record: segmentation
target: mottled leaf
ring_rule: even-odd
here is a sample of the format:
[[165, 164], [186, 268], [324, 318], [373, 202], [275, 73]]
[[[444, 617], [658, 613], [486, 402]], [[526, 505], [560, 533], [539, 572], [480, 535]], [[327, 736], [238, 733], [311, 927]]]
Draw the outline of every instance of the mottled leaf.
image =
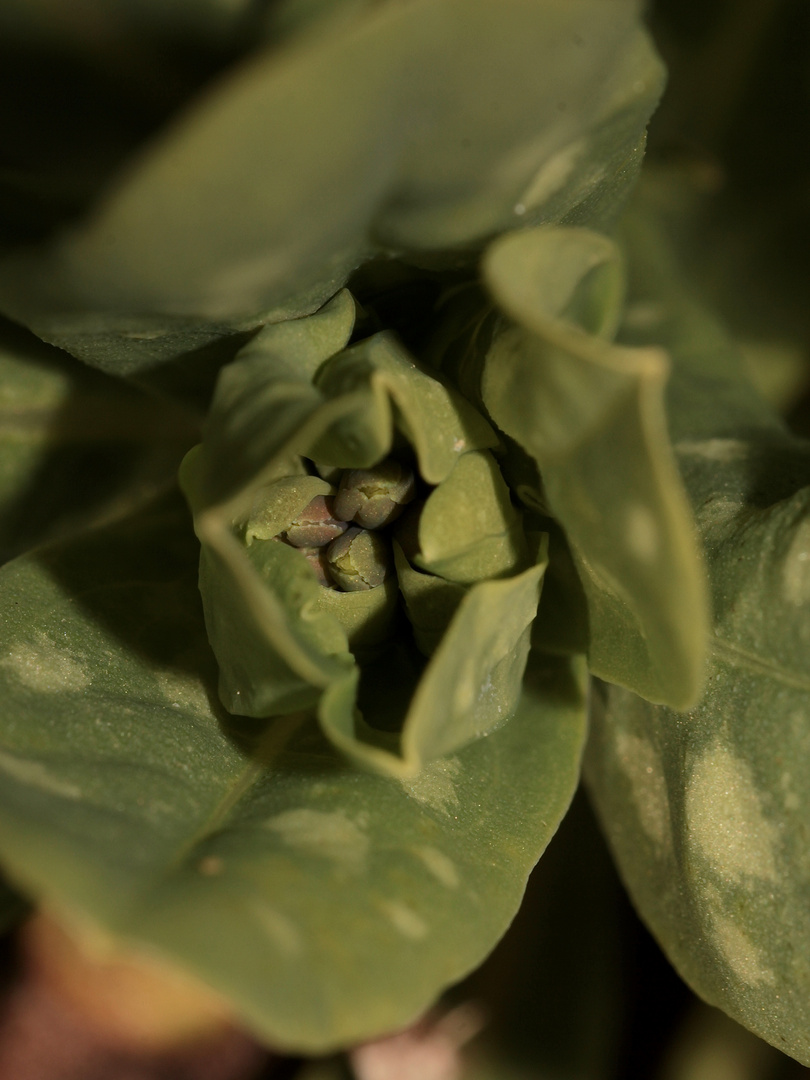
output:
[[200, 96], [130, 162], [84, 222], [49, 243], [8, 256], [0, 270], [0, 301], [5, 312], [77, 355], [119, 375], [144, 370], [198, 349], [214, 337], [313, 312], [338, 290], [358, 264], [379, 253], [467, 266], [484, 240], [519, 222], [575, 220], [597, 225], [613, 218], [637, 172], [643, 151], [645, 125], [662, 87], [662, 69], [640, 24], [633, 0], [545, 0], [413, 0], [380, 5], [284, 48], [259, 51]]
[[478, 964], [512, 919], [530, 867], [556, 828], [576, 784], [584, 728], [582, 667], [544, 658], [530, 669], [517, 715], [507, 726], [404, 782], [357, 772], [340, 761], [306, 713], [261, 726], [234, 721], [216, 706], [215, 677], [199, 610], [193, 571], [196, 547], [181, 506], [165, 505], [125, 524], [8, 564], [0, 573], [2, 720], [0, 724], [0, 856], [12, 879], [48, 906], [180, 966], [225, 996], [247, 1024], [272, 1045], [311, 1052], [347, 1045], [405, 1024], [426, 1009], [440, 989]]
[[498, 304], [514, 322], [494, 338], [486, 359], [482, 385], [483, 399], [495, 422], [537, 461], [548, 506], [565, 531], [587, 599], [589, 630], [588, 656], [592, 672], [633, 689], [651, 699], [685, 707], [696, 698], [703, 676], [707, 619], [706, 587], [692, 520], [669, 443], [662, 401], [668, 366], [662, 350], [613, 346], [603, 339], [615, 325], [621, 295], [617, 251], [607, 239], [582, 230], [541, 229], [512, 234], [490, 247], [485, 262], [485, 278]]
[[602, 689], [588, 764], [590, 783], [605, 828], [636, 904], [681, 973], [702, 996], [787, 1053], [810, 1065], [810, 863], [808, 856], [810, 745], [810, 446], [792, 438], [751, 390], [732, 345], [675, 281], [661, 235], [646, 219], [635, 220], [630, 247], [634, 284], [626, 331], [634, 339], [668, 344], [675, 364], [670, 409], [678, 456], [706, 553], [714, 610], [707, 688], [700, 702], [686, 714], [658, 708], [616, 687]]

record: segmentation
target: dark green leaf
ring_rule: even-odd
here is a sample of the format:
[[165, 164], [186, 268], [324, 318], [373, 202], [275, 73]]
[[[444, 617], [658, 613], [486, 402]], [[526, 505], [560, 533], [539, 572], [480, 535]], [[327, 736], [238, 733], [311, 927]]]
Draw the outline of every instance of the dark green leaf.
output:
[[584, 729], [582, 667], [544, 658], [531, 667], [515, 718], [500, 730], [405, 781], [358, 773], [341, 762], [306, 714], [242, 728], [215, 706], [215, 682], [193, 579], [196, 544], [180, 507], [164, 506], [123, 525], [12, 563], [0, 572], [2, 720], [0, 855], [10, 874], [38, 900], [181, 966], [224, 994], [248, 1024], [271, 1045], [315, 1052], [357, 1041], [405, 1024], [429, 1005], [439, 990], [480, 962], [515, 914], [528, 870], [553, 834], [575, 788]]
[[467, 266], [484, 240], [520, 222], [572, 219], [596, 225], [614, 217], [640, 165], [646, 122], [660, 92], [663, 74], [630, 0], [566, 0], [415, 0], [374, 6], [362, 17], [334, 23], [332, 30], [253, 57], [203, 95], [132, 162], [81, 226], [37, 250], [25, 250], [6, 259], [0, 272], [0, 296], [4, 310], [45, 338], [118, 375], [154, 367], [221, 335], [311, 313], [337, 291], [357, 265], [378, 253]]
[[792, 438], [749, 387], [732, 345], [675, 281], [660, 232], [641, 216], [633, 224], [630, 253], [636, 276], [626, 331], [636, 339], [668, 344], [675, 367], [669, 408], [676, 449], [707, 556], [714, 610], [707, 688], [698, 705], [685, 714], [656, 707], [615, 687], [603, 689], [590, 752], [589, 779], [605, 828], [637, 905], [682, 974], [700, 994], [788, 1054], [810, 1064], [810, 866], [807, 843], [810, 814], [810, 620], [810, 447]]
[[180, 456], [199, 435], [192, 418], [109, 378], [94, 373], [19, 329], [6, 324], [0, 326], [0, 562], [49, 539], [74, 533], [93, 523], [127, 514], [173, 483]]

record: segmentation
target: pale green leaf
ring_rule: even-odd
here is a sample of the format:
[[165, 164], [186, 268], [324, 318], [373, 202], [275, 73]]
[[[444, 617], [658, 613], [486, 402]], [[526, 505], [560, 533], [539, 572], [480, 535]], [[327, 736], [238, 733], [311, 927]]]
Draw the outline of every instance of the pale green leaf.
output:
[[321, 607], [319, 599], [321, 588], [304, 558], [294, 549], [275, 541], [256, 541], [244, 550], [237, 540], [223, 534], [217, 546], [204, 543], [200, 558], [200, 588], [210, 644], [216, 654], [220, 670], [219, 692], [221, 701], [231, 713], [257, 717], [278, 715], [314, 705], [323, 687], [353, 666], [345, 632], [331, 613]]
[[0, 301], [5, 311], [41, 336], [118, 375], [157, 367], [222, 335], [311, 313], [337, 291], [360, 263], [378, 254], [468, 267], [486, 239], [519, 223], [570, 219], [594, 225], [613, 219], [633, 181], [643, 153], [645, 125], [662, 88], [662, 68], [642, 28], [635, 0], [412, 0], [373, 6], [356, 18], [333, 22], [330, 33], [303, 35], [288, 47], [259, 51], [201, 95], [119, 172], [104, 198], [80, 224], [47, 244], [10, 255], [0, 269]]
[[408, 561], [399, 545], [394, 542], [394, 555], [398, 581], [418, 648], [427, 656], [431, 655], [437, 646], [467, 590], [464, 586], [434, 575], [417, 571]]
[[520, 699], [522, 681], [528, 655], [531, 624], [536, 614], [545, 562], [545, 557], [541, 564], [505, 581], [486, 581], [472, 587], [461, 602], [417, 687], [403, 730], [402, 741], [405, 760], [425, 761], [450, 753], [505, 723], [513, 714]]
[[318, 435], [326, 424], [318, 418], [317, 413], [331, 421], [331, 414], [322, 408], [326, 399], [312, 384], [311, 377], [318, 367], [347, 344], [354, 324], [355, 306], [351, 296], [344, 290], [313, 317], [265, 327], [220, 374], [205, 427], [201, 461], [197, 464], [193, 495], [195, 509], [237, 498], [249, 485], [255, 487], [295, 471], [289, 468], [289, 459], [306, 437], [313, 420]]
[[358, 708], [358, 673], [353, 673], [332, 684], [323, 695], [319, 708], [320, 721], [330, 738], [352, 761], [387, 775], [403, 777], [418, 775], [429, 761], [455, 751], [503, 725], [513, 716], [521, 695], [521, 686], [529, 652], [531, 624], [536, 612], [547, 557], [544, 545], [537, 565], [508, 580], [481, 582], [471, 587], [459, 603], [426, 667], [400, 674], [389, 669], [403, 660], [394, 653], [384, 654], [381, 662], [388, 662], [388, 684], [380, 689], [392, 715], [404, 710], [401, 737], [373, 729]]
[[509, 490], [492, 455], [483, 451], [473, 451], [459, 457], [448, 477], [432, 491], [425, 503], [418, 523], [419, 553], [413, 561], [421, 568], [459, 584], [467, 584], [491, 578], [503, 577], [525, 567], [528, 561], [528, 547], [520, 515], [511, 503]]
[[753, 392], [732, 346], [676, 281], [661, 234], [642, 216], [632, 222], [630, 252], [635, 274], [627, 331], [637, 341], [654, 340], [669, 346], [675, 367], [669, 407], [676, 448], [706, 553], [714, 610], [707, 688], [698, 704], [686, 714], [656, 707], [618, 688], [604, 688], [595, 720], [588, 777], [605, 828], [635, 902], [682, 975], [703, 997], [788, 1054], [810, 1065], [810, 863], [807, 850], [810, 757], [810, 446], [792, 438]]
[[[490, 425], [456, 390], [442, 382], [436, 374], [423, 370], [405, 348], [391, 335], [382, 332], [335, 356], [323, 366], [314, 382], [329, 397], [366, 387], [385, 389], [397, 411], [397, 425], [414, 449], [422, 476], [429, 484], [438, 484], [445, 479], [465, 452], [497, 446], [499, 440]], [[324, 450], [316, 447], [311, 456], [331, 463], [335, 455], [323, 457]]]
[[404, 1025], [430, 1005], [438, 992], [479, 963], [512, 919], [528, 872], [556, 828], [576, 785], [584, 727], [582, 666], [545, 658], [529, 670], [522, 700], [511, 723], [405, 782], [356, 772], [340, 760], [306, 715], [240, 728], [216, 706], [215, 676], [199, 613], [193, 570], [196, 546], [180, 507], [165, 506], [126, 524], [9, 564], [0, 573], [2, 719], [0, 723], [0, 857], [13, 880], [50, 908], [98, 926], [123, 942], [174, 962], [224, 995], [249, 1027], [273, 1046], [312, 1053], [357, 1042]]
[[399, 593], [396, 577], [390, 576], [379, 586], [364, 591], [344, 592], [329, 588], [321, 588], [317, 594], [317, 609], [334, 617], [345, 631], [349, 647], [354, 653], [365, 648], [372, 648], [388, 639], [399, 608]]
[[496, 423], [537, 461], [549, 510], [565, 531], [587, 599], [589, 630], [588, 656], [592, 672], [633, 689], [651, 699], [684, 707], [694, 700], [703, 682], [708, 613], [704, 572], [694, 534], [694, 526], [669, 443], [663, 398], [668, 366], [662, 350], [613, 346], [598, 336], [614, 327], [621, 292], [617, 282], [617, 252], [609, 240], [583, 230], [539, 229], [510, 235], [490, 247], [484, 265], [486, 281], [496, 300], [514, 323], [495, 337], [484, 364], [482, 398]]
[[269, 540], [277, 536], [286, 529], [316, 496], [333, 493], [333, 486], [318, 477], [306, 474], [283, 477], [259, 489], [254, 497], [250, 515], [245, 527], [245, 542], [250, 545], [254, 540]]

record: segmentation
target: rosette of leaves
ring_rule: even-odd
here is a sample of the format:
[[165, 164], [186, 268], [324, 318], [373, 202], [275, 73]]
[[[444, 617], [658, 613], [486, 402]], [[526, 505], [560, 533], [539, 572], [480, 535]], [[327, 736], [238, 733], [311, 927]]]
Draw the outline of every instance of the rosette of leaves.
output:
[[[434, 359], [447, 324], [432, 299], [478, 279], [481, 253], [493, 238], [520, 225], [567, 223], [604, 229], [614, 221], [641, 165], [645, 125], [661, 90], [662, 70], [631, 1], [618, 0], [392, 0], [383, 3], [171, 4], [83, 5], [81, 19], [46, 0], [4, 7], [1, 20], [72, 135], [70, 156], [9, 139], [3, 204], [19, 225], [0, 259], [0, 309], [39, 336], [106, 371], [168, 390], [185, 405], [207, 406], [216, 369], [223, 367], [201, 446], [183, 471], [203, 549], [203, 613], [196, 585], [200, 551], [183, 501], [169, 497], [137, 512], [122, 499], [120, 519], [21, 556], [2, 569], [0, 857], [13, 885], [52, 910], [84, 941], [148, 953], [196, 975], [268, 1042], [306, 1052], [345, 1045], [406, 1023], [485, 956], [512, 920], [529, 870], [549, 841], [576, 788], [585, 727], [585, 640], [546, 652], [534, 613], [545, 559], [541, 534], [552, 530], [509, 478], [507, 426]], [[377, 595], [323, 589], [302, 557], [267, 531], [288, 531], [296, 506], [271, 523], [280, 494], [333, 469], [366, 468], [390, 454], [416, 472], [424, 508], [413, 548], [403, 533], [379, 613]], [[21, 131], [42, 131], [42, 95], [15, 94]], [[547, 635], [559, 646], [551, 612], [574, 572], [545, 591]]]

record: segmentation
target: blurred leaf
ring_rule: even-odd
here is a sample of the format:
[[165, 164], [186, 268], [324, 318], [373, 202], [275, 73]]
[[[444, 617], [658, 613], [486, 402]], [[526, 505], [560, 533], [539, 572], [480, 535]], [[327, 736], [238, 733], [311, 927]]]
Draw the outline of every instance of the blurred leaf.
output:
[[572, 219], [599, 226], [613, 219], [641, 163], [645, 125], [660, 92], [663, 74], [630, 0], [554, 0], [412, 0], [408, 4], [389, 3], [288, 48], [261, 53], [224, 78], [145, 148], [82, 225], [55, 242], [7, 257], [0, 270], [0, 296], [4, 310], [48, 340], [117, 375], [143, 371], [200, 347], [217, 336], [311, 313], [337, 291], [354, 268], [377, 253], [470, 266], [483, 240], [520, 222]]
[[6, 324], [0, 327], [0, 562], [44, 541], [75, 532], [95, 522], [127, 514], [172, 483], [181, 455], [197, 435], [192, 418], [113, 380], [90, 371], [19, 329]]
[[656, 707], [614, 686], [602, 690], [590, 751], [589, 778], [605, 828], [636, 903], [684, 977], [703, 997], [785, 1052], [810, 1064], [810, 933], [808, 844], [810, 752], [810, 486], [810, 446], [791, 437], [746, 382], [741, 362], [719, 329], [679, 287], [659, 233], [649, 219], [637, 216], [628, 235], [634, 282], [627, 326], [631, 338], [668, 344], [675, 365], [669, 402], [676, 449], [706, 553], [714, 610], [707, 689], [699, 704], [686, 714]]
[[341, 762], [305, 713], [265, 725], [231, 719], [215, 707], [215, 676], [200, 616], [193, 570], [196, 548], [183, 508], [171, 503], [122, 524], [7, 565], [0, 573], [3, 701], [0, 806], [0, 855], [10, 874], [39, 900], [178, 964], [223, 994], [259, 1036], [276, 1046], [312, 1052], [352, 1043], [401, 1026], [422, 1012], [441, 989], [480, 962], [507, 926], [519, 902], [528, 870], [553, 834], [575, 788], [584, 729], [582, 667], [544, 658], [531, 668], [521, 705], [510, 724], [405, 782], [356, 772]]
[[4, 877], [0, 876], [0, 935], [7, 933], [26, 915], [29, 909], [28, 901], [18, 892], [10, 886]]
[[668, 364], [661, 350], [612, 346], [602, 339], [615, 328], [622, 290], [618, 252], [608, 239], [582, 230], [546, 228], [513, 234], [493, 244], [484, 263], [487, 285], [514, 323], [495, 336], [485, 362], [481, 394], [495, 422], [534, 457], [542, 475], [544, 496], [554, 518], [563, 526], [587, 598], [589, 631], [588, 656], [592, 673], [634, 689], [649, 699], [684, 707], [695, 699], [703, 678], [707, 616], [706, 587], [691, 516], [671, 452], [662, 402]]

